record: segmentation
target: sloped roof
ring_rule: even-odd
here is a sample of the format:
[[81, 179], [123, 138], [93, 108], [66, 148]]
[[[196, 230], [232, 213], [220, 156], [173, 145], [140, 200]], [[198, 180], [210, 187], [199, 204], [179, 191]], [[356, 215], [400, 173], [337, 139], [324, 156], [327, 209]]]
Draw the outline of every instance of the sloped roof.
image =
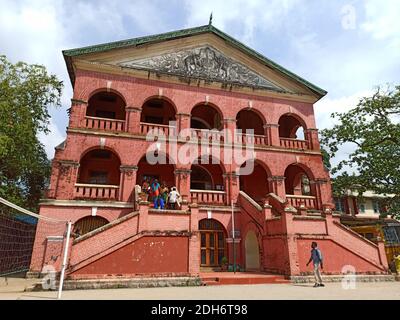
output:
[[135, 38], [113, 42], [90, 46], [67, 50], [63, 50], [63, 55], [66, 62], [71, 81], [74, 86], [75, 76], [72, 64], [72, 57], [94, 53], [104, 52], [115, 49], [120, 49], [129, 47], [133, 47], [145, 44], [154, 43], [192, 36], [207, 33], [212, 33], [221, 38], [233, 46], [259, 61], [263, 64], [285, 75], [289, 78], [305, 86], [315, 93], [321, 98], [327, 94], [327, 91], [322, 89], [288, 70], [237, 40], [213, 26], [211, 24], [207, 25], [191, 28], [153, 35]]

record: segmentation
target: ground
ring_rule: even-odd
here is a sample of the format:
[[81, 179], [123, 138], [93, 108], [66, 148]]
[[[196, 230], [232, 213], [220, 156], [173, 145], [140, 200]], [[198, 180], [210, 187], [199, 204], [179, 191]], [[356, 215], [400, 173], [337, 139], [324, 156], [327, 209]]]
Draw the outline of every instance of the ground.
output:
[[[377, 282], [373, 283], [356, 283], [356, 288], [346, 290], [342, 288], [341, 283], [327, 283], [325, 288], [313, 288], [311, 284], [274, 284], [252, 285], [233, 285], [198, 287], [178, 287], [158, 288], [124, 289], [84, 290], [68, 291], [64, 291], [62, 298], [67, 299], [87, 300], [88, 299], [110, 299], [133, 300], [147, 299], [162, 300], [172, 299], [181, 300], [191, 299], [206, 300], [234, 300], [247, 299], [251, 300], [255, 299], [278, 299], [301, 300], [315, 299], [332, 300], [340, 299], [347, 300], [372, 300], [379, 299], [400, 300], [400, 282]], [[0, 278], [0, 299], [22, 300], [39, 299], [56, 299], [56, 292], [24, 292], [24, 288], [34, 283], [36, 281], [17, 278], [9, 278], [7, 284], [4, 278]]]

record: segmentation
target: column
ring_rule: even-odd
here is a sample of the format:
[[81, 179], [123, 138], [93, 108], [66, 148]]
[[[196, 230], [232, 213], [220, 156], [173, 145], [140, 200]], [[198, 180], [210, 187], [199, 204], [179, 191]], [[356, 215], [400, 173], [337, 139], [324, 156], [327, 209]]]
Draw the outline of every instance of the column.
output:
[[75, 128], [86, 127], [85, 116], [86, 116], [87, 106], [88, 103], [86, 101], [75, 99], [71, 99], [71, 106], [69, 110], [68, 108], [69, 120], [69, 127], [71, 128]]
[[179, 168], [174, 171], [175, 177], [175, 183], [182, 198], [182, 210], [190, 201], [191, 203], [190, 192], [190, 176], [191, 170], [184, 168]]
[[[235, 142], [236, 130], [236, 119], [230, 118], [225, 118], [223, 119], [225, 135], [224, 138], [225, 143], [233, 143]], [[241, 132], [244, 133], [246, 132]]]
[[320, 146], [318, 134], [318, 129], [312, 128], [313, 129], [309, 129], [305, 130], [305, 139], [309, 141], [309, 149], [314, 150], [320, 150]]
[[125, 165], [121, 165], [120, 168], [120, 178], [119, 197], [119, 201], [129, 202], [134, 201], [134, 188], [136, 183], [136, 179], [138, 167], [137, 166]]
[[140, 134], [141, 132], [140, 120], [141, 116], [142, 108], [138, 107], [126, 107], [126, 120], [125, 131], [131, 133], [136, 134]]
[[[190, 136], [190, 125], [191, 115], [186, 113], [178, 113], [176, 114], [177, 120], [177, 128], [178, 132], [177, 133], [178, 137], [180, 137], [186, 139], [187, 134], [188, 135]], [[181, 134], [182, 131], [182, 136]]]
[[189, 273], [196, 276], [200, 271], [200, 234], [198, 230], [198, 221], [199, 223], [198, 214], [199, 210], [198, 209], [198, 204], [194, 203], [190, 205], [190, 227], [189, 250], [188, 254], [189, 258]]
[[55, 197], [58, 199], [69, 200], [74, 198], [75, 186], [76, 181], [77, 183], [79, 163], [74, 161], [68, 160], [58, 160], [58, 168], [59, 176], [58, 174], [57, 184], [55, 192]]
[[277, 124], [266, 124], [265, 126], [264, 124], [265, 132], [265, 133], [267, 137], [267, 144], [271, 146], [280, 147], [279, 129], [279, 125]]
[[268, 178], [268, 182], [269, 181], [272, 188], [272, 193], [280, 197], [284, 200], [286, 199], [286, 193], [284, 181], [285, 181], [285, 177], [283, 176], [273, 176], [270, 178]]
[[314, 184], [315, 195], [317, 199], [317, 209], [322, 209], [322, 205], [329, 204], [333, 205], [332, 199], [331, 196], [331, 190], [329, 182], [328, 184], [328, 179], [322, 178], [318, 178], [314, 180], [316, 181], [310, 181], [310, 185]]
[[288, 253], [288, 264], [286, 265], [287, 269], [286, 272], [290, 275], [296, 275], [300, 274], [299, 262], [298, 255], [298, 247], [296, 241], [297, 240], [294, 227], [293, 214], [290, 212], [282, 212], [282, 217], [285, 230], [287, 243]]
[[224, 183], [224, 187], [226, 194], [226, 200], [228, 206], [229, 204], [230, 206], [232, 199], [234, 203], [237, 203], [240, 189], [239, 176], [236, 172], [229, 172], [224, 174], [223, 173]]

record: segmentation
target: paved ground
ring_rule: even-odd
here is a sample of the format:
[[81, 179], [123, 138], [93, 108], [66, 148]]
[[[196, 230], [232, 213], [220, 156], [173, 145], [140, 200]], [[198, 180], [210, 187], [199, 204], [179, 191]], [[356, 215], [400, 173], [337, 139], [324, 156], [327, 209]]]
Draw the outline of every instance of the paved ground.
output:
[[[341, 283], [329, 283], [323, 288], [314, 288], [309, 284], [303, 284], [299, 285], [287, 284], [245, 285], [209, 286], [211, 287], [182, 287], [130, 289], [87, 290], [63, 291], [63, 299], [77, 299], [81, 300], [94, 299], [122, 299], [137, 300], [152, 299], [156, 300], [175, 299], [179, 300], [184, 299], [196, 299], [203, 300], [210, 299], [214, 300], [229, 299], [235, 300], [246, 299], [292, 299], [296, 300], [319, 299], [342, 299], [346, 300], [357, 299], [363, 300], [386, 299], [393, 299], [400, 300], [400, 282], [379, 282], [377, 283], [356, 283], [356, 289], [343, 290]], [[23, 292], [24, 288], [35, 282], [35, 280], [9, 278], [7, 284], [4, 278], [0, 278], [0, 299], [56, 299], [56, 292]]]

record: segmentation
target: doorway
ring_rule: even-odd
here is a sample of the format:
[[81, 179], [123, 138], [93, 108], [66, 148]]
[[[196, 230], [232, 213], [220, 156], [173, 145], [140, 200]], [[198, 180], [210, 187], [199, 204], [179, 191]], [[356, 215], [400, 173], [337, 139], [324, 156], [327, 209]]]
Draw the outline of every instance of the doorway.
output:
[[219, 267], [221, 264], [222, 258], [226, 256], [226, 237], [225, 233], [224, 228], [218, 221], [211, 219], [204, 219], [199, 222], [199, 228], [201, 240], [201, 246], [200, 250], [201, 258], [201, 267]]

